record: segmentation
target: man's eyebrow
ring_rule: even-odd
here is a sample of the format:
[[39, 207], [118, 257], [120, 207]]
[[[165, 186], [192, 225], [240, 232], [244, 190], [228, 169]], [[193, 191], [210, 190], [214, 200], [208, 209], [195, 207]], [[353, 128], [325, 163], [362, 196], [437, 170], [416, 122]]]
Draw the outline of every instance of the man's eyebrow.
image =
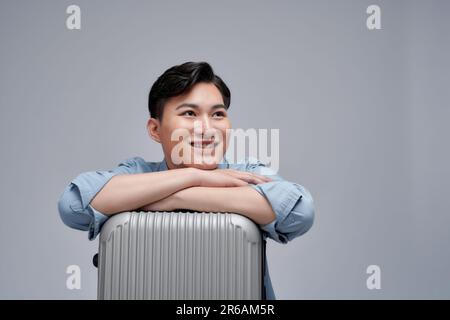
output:
[[[184, 107], [190, 107], [195, 109], [199, 109], [199, 106], [197, 104], [187, 103], [183, 103], [179, 105], [178, 105], [175, 110], [177, 110]], [[217, 104], [213, 106], [212, 105], [211, 109], [215, 109], [224, 108], [226, 110], [227, 108], [222, 104]]]

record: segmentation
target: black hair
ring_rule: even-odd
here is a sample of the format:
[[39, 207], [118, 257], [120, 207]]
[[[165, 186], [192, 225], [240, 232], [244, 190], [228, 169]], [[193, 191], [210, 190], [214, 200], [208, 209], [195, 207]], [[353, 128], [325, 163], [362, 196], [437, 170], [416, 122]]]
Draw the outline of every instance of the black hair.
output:
[[219, 76], [214, 74], [212, 67], [206, 62], [187, 62], [180, 65], [173, 66], [165, 71], [155, 82], [152, 86], [149, 94], [148, 103], [148, 108], [151, 118], [162, 119], [164, 106], [168, 99], [186, 93], [197, 83], [211, 83], [215, 85], [221, 93], [226, 109], [229, 109], [231, 96], [229, 88], [227, 86]]

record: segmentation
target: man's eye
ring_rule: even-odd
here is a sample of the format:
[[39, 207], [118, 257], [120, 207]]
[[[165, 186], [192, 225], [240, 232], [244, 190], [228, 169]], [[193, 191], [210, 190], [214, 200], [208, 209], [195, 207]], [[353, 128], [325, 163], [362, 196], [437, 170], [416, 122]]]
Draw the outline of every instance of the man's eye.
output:
[[182, 115], [194, 116], [196, 114], [192, 111], [186, 111], [181, 114]]
[[212, 115], [215, 116], [215, 115], [220, 117], [224, 117], [225, 115], [225, 113], [223, 112], [217, 112]]

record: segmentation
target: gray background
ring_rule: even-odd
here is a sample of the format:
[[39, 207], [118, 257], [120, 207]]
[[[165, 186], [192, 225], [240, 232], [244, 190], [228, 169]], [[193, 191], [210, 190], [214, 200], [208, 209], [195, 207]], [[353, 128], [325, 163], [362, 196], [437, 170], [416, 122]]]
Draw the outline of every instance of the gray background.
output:
[[[148, 138], [145, 128], [147, 117], [146, 101], [149, 87], [165, 69], [181, 62], [207, 60], [232, 90], [231, 120], [235, 128], [280, 128], [280, 175], [308, 187], [316, 201], [316, 223], [308, 233], [286, 245], [268, 241], [268, 258], [274, 289], [279, 299], [334, 298], [343, 299], [450, 298], [449, 215], [448, 195], [450, 177], [449, 124], [449, 1], [71, 1], [1, 1], [0, 8], [1, 201], [2, 205], [0, 284], [0, 298], [59, 299], [95, 299], [97, 275], [90, 259], [97, 250], [98, 240], [89, 242], [86, 234], [66, 227], [59, 218], [56, 203], [65, 186], [80, 172], [114, 168], [121, 160], [138, 155], [152, 162], [163, 159], [160, 146]], [[66, 290], [66, 266], [78, 264], [82, 271], [82, 290]], [[377, 3], [381, 8], [382, 30], [369, 31], [366, 27], [366, 7]], [[81, 31], [66, 30], [66, 9], [71, 3], [81, 6]], [[366, 267], [372, 264], [381, 266], [381, 290], [367, 290], [366, 285]]]

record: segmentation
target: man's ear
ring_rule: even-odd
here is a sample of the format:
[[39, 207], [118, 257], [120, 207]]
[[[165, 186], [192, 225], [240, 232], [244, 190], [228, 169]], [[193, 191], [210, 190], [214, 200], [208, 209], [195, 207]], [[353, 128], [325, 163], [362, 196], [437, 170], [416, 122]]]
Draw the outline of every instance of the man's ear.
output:
[[148, 122], [147, 123], [147, 131], [149, 136], [154, 140], [159, 143], [161, 143], [160, 134], [159, 135], [160, 127], [160, 121], [157, 119], [153, 118], [149, 118]]

